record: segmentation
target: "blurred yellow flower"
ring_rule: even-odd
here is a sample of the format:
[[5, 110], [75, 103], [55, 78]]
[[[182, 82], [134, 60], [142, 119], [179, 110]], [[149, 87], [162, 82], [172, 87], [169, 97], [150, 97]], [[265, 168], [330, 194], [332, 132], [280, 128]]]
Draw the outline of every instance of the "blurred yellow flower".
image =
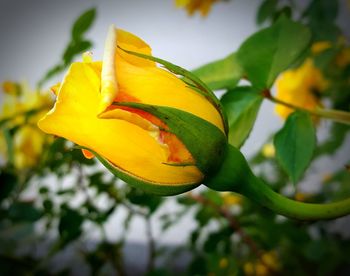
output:
[[[284, 102], [292, 104], [292, 105], [306, 109], [313, 110], [322, 105], [318, 93], [322, 92], [326, 89], [328, 85], [321, 72], [314, 64], [311, 59], [307, 59], [299, 68], [288, 70], [281, 74], [279, 78], [277, 79], [276, 84], [277, 91], [276, 98]], [[280, 104], [277, 104], [275, 108], [276, 113], [283, 118], [287, 118], [289, 114], [295, 110]]]
[[255, 267], [253, 263], [251, 262], [246, 262], [243, 266], [243, 268], [245, 275], [255, 275]]
[[219, 267], [222, 269], [226, 268], [228, 266], [228, 262], [227, 258], [223, 258], [221, 259], [220, 259], [219, 263]]
[[263, 144], [262, 151], [262, 155], [267, 158], [271, 158], [275, 157], [275, 148], [273, 144], [272, 143], [268, 143], [264, 145]]
[[193, 15], [197, 11], [201, 13], [202, 16], [207, 16], [210, 11], [212, 6], [214, 3], [220, 1], [218, 0], [175, 0], [176, 5], [177, 7], [186, 9], [189, 15]]
[[295, 194], [295, 200], [303, 202], [306, 202], [311, 196], [312, 198], [312, 194], [308, 193], [298, 192]]
[[350, 47], [346, 47], [348, 48], [343, 48], [338, 54], [336, 57], [336, 65], [342, 68], [343, 68], [350, 64]]
[[321, 42], [314, 43], [311, 47], [311, 52], [316, 55], [332, 47], [332, 43], [329, 41], [319, 41]]
[[240, 205], [242, 202], [242, 197], [237, 194], [230, 192], [222, 192], [221, 195], [225, 205], [231, 206], [232, 205]]
[[275, 273], [279, 271], [281, 268], [276, 252], [272, 251], [263, 254], [260, 259], [255, 262], [246, 262], [243, 267], [243, 268], [245, 275], [265, 276], [269, 275], [273, 272]]
[[19, 94], [19, 90], [17, 84], [11, 81], [5, 81], [4, 83], [3, 81], [2, 88], [4, 93], [7, 94], [11, 95], [15, 95]]
[[36, 126], [26, 125], [17, 130], [15, 134], [13, 139], [14, 145], [14, 165], [17, 169], [21, 170], [22, 169], [34, 167], [37, 163], [41, 156], [45, 140], [45, 136]]
[[[36, 125], [37, 121], [48, 111], [53, 102], [51, 95], [41, 93], [38, 91], [32, 91], [26, 83], [16, 83], [7, 81], [2, 84], [3, 90], [6, 94], [4, 96], [4, 100], [1, 107], [0, 117], [0, 121], [7, 122], [1, 127], [5, 127], [8, 129], [17, 128], [12, 137], [13, 147], [13, 165], [19, 170], [32, 167], [36, 165], [39, 158], [40, 158], [45, 141], [47, 141], [46, 135], [40, 131]], [[4, 159], [8, 159], [8, 150], [4, 135], [0, 135], [0, 153]], [[12, 93], [14, 89], [21, 92]]]
[[275, 271], [276, 271], [280, 270], [281, 266], [280, 262], [279, 262], [277, 253], [274, 251], [271, 251], [264, 253], [261, 258], [264, 264]]

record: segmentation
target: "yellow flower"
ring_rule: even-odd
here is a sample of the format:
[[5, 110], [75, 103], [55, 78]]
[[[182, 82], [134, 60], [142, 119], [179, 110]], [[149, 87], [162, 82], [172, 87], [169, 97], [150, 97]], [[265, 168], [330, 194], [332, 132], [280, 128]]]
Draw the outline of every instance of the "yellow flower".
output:
[[275, 148], [273, 144], [272, 143], [269, 143], [265, 144], [262, 148], [262, 155], [267, 158], [271, 158], [275, 157]]
[[203, 119], [222, 134], [224, 130], [223, 122], [219, 112], [214, 105], [203, 96], [190, 88], [181, 80], [169, 72], [160, 68], [152, 61], [129, 54], [124, 50], [150, 55], [152, 50], [144, 41], [130, 33], [117, 29], [112, 26], [109, 31], [106, 42], [103, 62], [76, 62], [72, 64], [57, 92], [57, 100], [53, 109], [43, 118], [38, 123], [39, 128], [48, 133], [63, 137], [91, 151], [84, 150], [85, 157], [93, 157], [92, 152], [96, 153], [104, 165], [122, 175], [116, 175], [125, 181], [150, 191], [162, 194], [173, 194], [188, 190], [200, 184], [205, 175], [196, 165], [197, 162], [182, 141], [169, 130], [169, 125], [164, 123], [167, 118], [161, 119], [146, 111], [128, 106], [115, 106], [113, 102], [120, 104], [126, 103], [145, 104], [154, 106], [171, 108], [189, 113]]
[[245, 275], [255, 275], [255, 265], [251, 262], [246, 262], [243, 266], [243, 268]]
[[[39, 130], [36, 125], [37, 121], [47, 112], [52, 104], [52, 98], [47, 94], [43, 94], [38, 91], [31, 91], [26, 83], [20, 83], [5, 82], [3, 84], [4, 90], [9, 89], [15, 89], [22, 92], [20, 93], [7, 93], [4, 97], [4, 101], [1, 108], [0, 121], [6, 120], [6, 122], [4, 126], [9, 129], [16, 127], [18, 128], [12, 137], [14, 158], [13, 162], [16, 169], [20, 170], [34, 167], [40, 158], [44, 145], [47, 141], [44, 133]], [[5, 141], [5, 137], [1, 134], [0, 139], [0, 153], [6, 160], [8, 157], [8, 152], [7, 145]]]
[[336, 57], [336, 65], [342, 68], [343, 68], [350, 64], [350, 49], [349, 47], [347, 48], [343, 48]]
[[19, 90], [17, 84], [11, 81], [5, 81], [4, 83], [3, 81], [2, 88], [4, 93], [11, 95], [15, 95], [19, 94]]
[[[276, 83], [277, 93], [276, 97], [280, 100], [303, 108], [312, 110], [322, 105], [317, 93], [324, 91], [327, 87], [327, 83], [319, 69], [315, 67], [311, 59], [307, 59], [299, 68], [288, 70], [281, 74]], [[287, 116], [295, 110], [280, 104], [277, 104], [275, 110], [277, 114], [283, 118], [289, 117]]]
[[311, 52], [316, 55], [332, 47], [332, 43], [329, 41], [321, 41], [314, 43], [311, 47]]
[[228, 264], [228, 259], [226, 258], [221, 258], [219, 262], [219, 266], [222, 270], [223, 269], [227, 267], [229, 263]]
[[240, 205], [242, 202], [242, 197], [237, 194], [230, 192], [222, 192], [221, 194], [225, 205], [231, 206], [232, 205]]
[[175, 0], [176, 6], [180, 8], [185, 8], [187, 11], [189, 15], [193, 15], [194, 13], [198, 11], [200, 12], [202, 16], [207, 16], [210, 11], [212, 6], [214, 3], [220, 1], [218, 0]]
[[246, 262], [243, 267], [243, 268], [245, 275], [249, 275], [264, 276], [271, 275], [272, 272], [277, 273], [280, 269], [281, 271], [281, 266], [278, 260], [278, 257], [276, 253], [277, 252], [271, 251], [263, 254], [260, 259], [254, 262]]
[[35, 126], [25, 125], [16, 132], [14, 136], [14, 164], [16, 168], [20, 170], [22, 169], [34, 167], [37, 163], [42, 153], [45, 139], [45, 135]]
[[270, 251], [265, 253], [261, 256], [263, 263], [275, 271], [277, 271], [281, 269], [281, 265], [278, 259], [278, 256], [275, 251]]

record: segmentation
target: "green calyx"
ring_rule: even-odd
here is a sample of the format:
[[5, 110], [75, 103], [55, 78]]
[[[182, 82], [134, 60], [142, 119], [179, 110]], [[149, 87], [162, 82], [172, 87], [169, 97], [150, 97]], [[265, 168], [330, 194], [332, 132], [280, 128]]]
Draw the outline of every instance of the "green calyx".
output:
[[228, 144], [227, 148], [226, 155], [221, 167], [215, 176], [213, 176], [205, 181], [206, 186], [217, 191], [232, 191], [243, 195], [259, 204], [264, 206], [279, 214], [292, 218], [303, 220], [311, 220], [332, 219], [350, 214], [350, 198], [336, 202], [324, 204], [320, 204], [304, 203], [292, 200], [275, 192], [265, 183], [260, 179], [254, 175], [244, 157], [239, 150]]
[[120, 107], [124, 106], [141, 110], [151, 114], [155, 116], [163, 122], [168, 128], [166, 131], [173, 133], [186, 147], [196, 162], [194, 164], [172, 163], [166, 163], [167, 165], [176, 166], [188, 166], [193, 165], [199, 168], [199, 169], [207, 179], [218, 171], [224, 158], [227, 144], [227, 139], [224, 133], [219, 128], [207, 121], [190, 113], [174, 108], [162, 106], [157, 106], [145, 104], [128, 102], [119, 103], [118, 101], [112, 104]]

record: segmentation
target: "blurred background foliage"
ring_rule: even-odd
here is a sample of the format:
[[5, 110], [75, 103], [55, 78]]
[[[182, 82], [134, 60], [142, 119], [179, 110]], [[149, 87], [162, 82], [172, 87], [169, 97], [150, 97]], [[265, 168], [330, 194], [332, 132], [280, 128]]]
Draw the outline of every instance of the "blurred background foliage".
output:
[[[350, 243], [349, 230], [331, 231], [332, 221], [306, 222], [292, 220], [275, 214], [234, 193], [220, 193], [207, 189], [200, 189], [176, 197], [178, 208], [161, 216], [157, 221], [163, 232], [175, 227], [184, 215], [192, 211], [196, 226], [191, 231], [187, 243], [169, 247], [158, 244], [152, 230], [153, 216], [168, 199], [145, 193], [115, 179], [93, 159], [87, 159], [68, 141], [46, 135], [36, 127], [37, 120], [50, 109], [54, 102], [54, 95], [41, 87], [53, 77], [65, 70], [74, 59], [93, 47], [93, 42], [84, 35], [97, 18], [96, 8], [82, 12], [72, 26], [71, 39], [57, 63], [39, 81], [36, 89], [29, 88], [27, 84], [14, 81], [4, 82], [2, 88], [4, 94], [0, 122], [0, 151], [2, 158], [0, 173], [0, 275], [78, 274], [103, 275], [135, 275], [132, 265], [125, 262], [128, 229], [132, 220], [143, 218], [147, 234], [147, 262], [140, 273], [147, 275], [171, 275], [175, 274], [194, 275], [348, 275], [350, 271]], [[298, 182], [308, 177], [307, 167], [321, 158], [330, 158], [347, 144], [349, 125], [330, 122], [327, 135], [316, 144], [292, 145], [288, 137], [295, 135], [294, 140], [311, 141], [320, 123], [319, 117], [312, 113], [316, 107], [325, 106], [332, 109], [350, 111], [350, 43], [336, 23], [339, 1], [314, 0], [301, 7], [293, 1], [264, 0], [256, 12], [256, 21], [259, 26], [285, 32], [278, 18], [290, 18], [305, 25], [311, 32], [309, 46], [283, 74], [277, 69], [272, 73], [279, 76], [273, 89], [261, 91], [261, 79], [255, 73], [245, 72], [240, 65], [241, 60], [258, 57], [255, 63], [262, 64], [266, 49], [272, 46], [273, 57], [278, 49], [283, 57], [283, 43], [272, 36], [265, 41], [260, 38], [256, 41], [254, 54], [245, 46], [225, 58], [200, 67], [193, 71], [214, 90], [228, 91], [221, 99], [229, 117], [230, 128], [234, 130], [228, 139], [237, 147], [242, 146], [254, 125], [262, 100], [276, 101], [276, 114], [286, 120], [284, 126], [277, 134], [273, 133], [263, 146], [249, 161], [255, 172], [277, 191], [299, 201], [312, 202], [326, 202], [350, 197], [350, 182], [349, 163], [342, 164], [337, 172], [325, 175], [317, 190], [311, 193], [304, 193], [298, 189]], [[110, 217], [122, 209], [128, 211], [120, 226], [123, 234], [116, 240], [106, 239], [105, 225]], [[208, 14], [212, 5], [219, 1], [193, 1], [176, 1], [177, 5], [186, 9], [190, 15], [198, 11], [204, 16]], [[63, 260], [62, 254], [68, 250], [75, 250], [79, 260], [89, 268], [85, 272], [73, 269], [78, 264]], [[100, 232], [101, 240], [88, 241], [88, 229], [87, 225], [94, 225]], [[289, 40], [304, 33], [283, 33]], [[311, 112], [293, 112], [291, 106]], [[296, 170], [291, 163], [299, 162]], [[247, 79], [254, 85], [246, 86]], [[294, 40], [291, 47], [298, 47]], [[79, 193], [79, 200], [72, 200]]]

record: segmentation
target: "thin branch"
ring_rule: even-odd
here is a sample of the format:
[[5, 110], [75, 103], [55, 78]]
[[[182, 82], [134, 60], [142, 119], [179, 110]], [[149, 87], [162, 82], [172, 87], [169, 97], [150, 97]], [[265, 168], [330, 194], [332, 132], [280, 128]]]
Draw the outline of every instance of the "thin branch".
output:
[[270, 91], [269, 90], [265, 90], [262, 92], [262, 96], [267, 99], [277, 104], [283, 105], [291, 109], [303, 111], [315, 116], [329, 119], [339, 123], [350, 125], [350, 112], [342, 111], [341, 110], [329, 109], [318, 108], [311, 110], [313, 109], [308, 109], [298, 106], [292, 104], [279, 99], [271, 95]]
[[148, 248], [149, 252], [147, 268], [147, 274], [152, 272], [154, 269], [155, 262], [156, 252], [155, 242], [153, 237], [151, 221], [150, 216], [145, 216], [146, 228], [146, 233], [148, 240]]
[[235, 232], [239, 234], [242, 239], [243, 242], [249, 247], [251, 251], [260, 261], [271, 273], [275, 274], [278, 272], [262, 259], [263, 252], [257, 245], [254, 241], [243, 229], [240, 225], [238, 221], [232, 216], [226, 207], [218, 205], [206, 198], [200, 195], [196, 195], [190, 194], [189, 197], [195, 201], [203, 205], [209, 206], [210, 207], [227, 220], [230, 226]]

